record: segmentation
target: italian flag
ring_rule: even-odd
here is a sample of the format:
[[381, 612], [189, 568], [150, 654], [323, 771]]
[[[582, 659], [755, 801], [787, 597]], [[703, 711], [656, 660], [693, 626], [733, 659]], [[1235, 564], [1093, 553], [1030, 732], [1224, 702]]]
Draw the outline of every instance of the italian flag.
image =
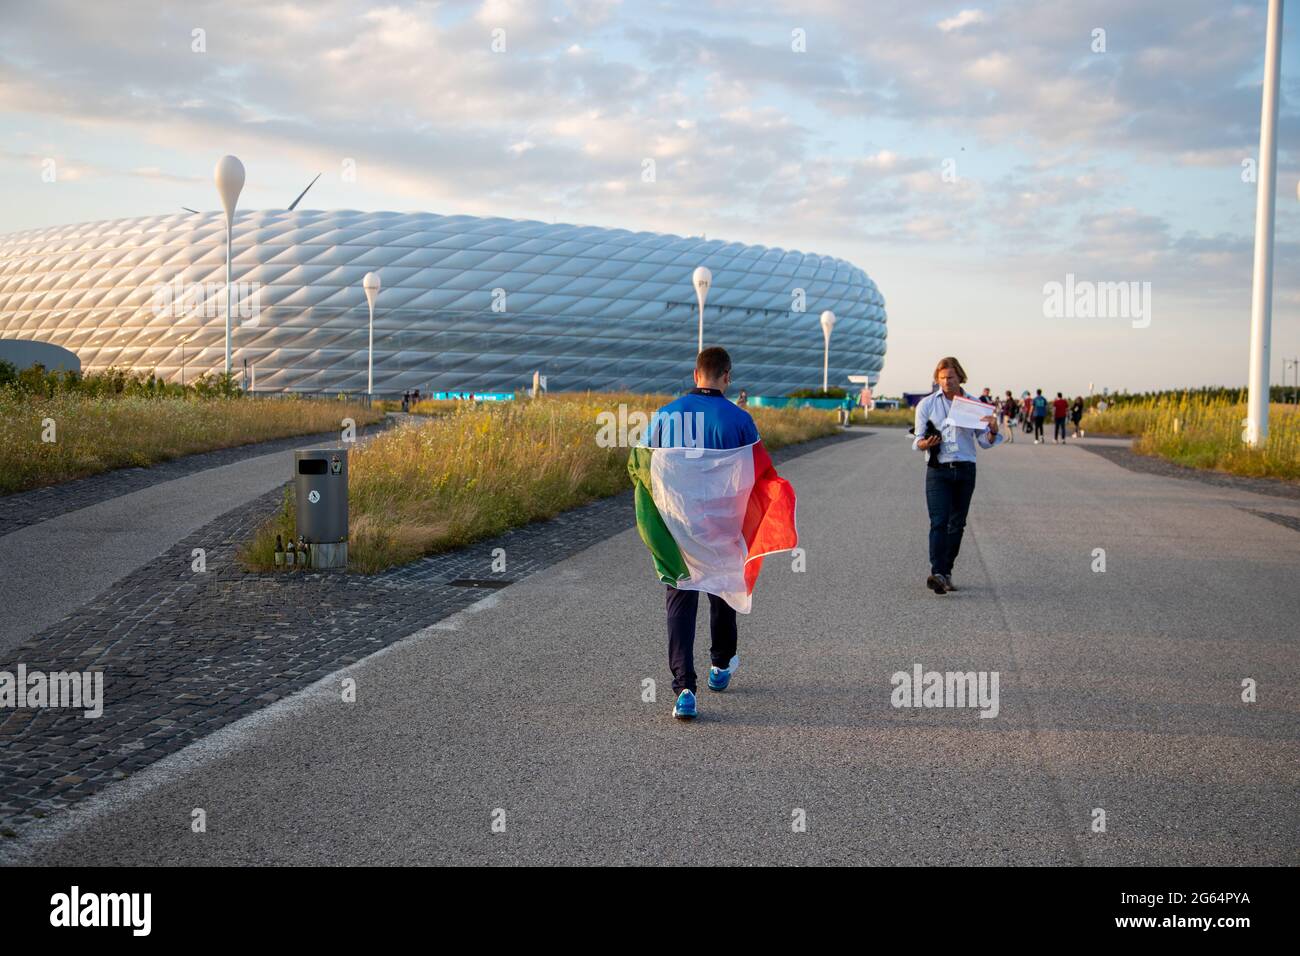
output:
[[778, 476], [761, 441], [738, 449], [667, 448], [633, 447], [627, 467], [633, 480], [638, 531], [652, 555], [659, 580], [681, 589], [704, 591], [718, 595], [739, 613], [751, 612], [752, 593], [765, 555], [792, 549], [798, 544], [795, 520], [796, 498], [792, 485]]

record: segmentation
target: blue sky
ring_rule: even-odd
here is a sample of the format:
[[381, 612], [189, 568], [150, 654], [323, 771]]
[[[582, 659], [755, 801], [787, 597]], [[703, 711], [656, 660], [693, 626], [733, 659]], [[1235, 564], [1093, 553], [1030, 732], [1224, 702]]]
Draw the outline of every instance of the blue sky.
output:
[[[320, 172], [302, 208], [386, 209], [497, 215], [711, 236], [841, 256], [868, 271], [888, 300], [889, 346], [881, 389], [890, 393], [924, 387], [937, 357], [956, 353], [979, 386], [1070, 391], [1246, 382], [1255, 191], [1241, 171], [1258, 150], [1265, 3], [1212, 0], [1070, 2], [667, 2], [227, 3], [6, 3], [0, 42], [0, 231], [218, 206], [210, 174], [219, 155], [235, 152], [249, 169], [241, 208], [283, 208]], [[1272, 375], [1279, 382], [1283, 357], [1300, 353], [1300, 16], [1294, 8], [1284, 27]], [[1045, 318], [1043, 286], [1069, 274], [1086, 281], [1151, 283], [1151, 323], [1142, 329], [1123, 318]], [[654, 160], [654, 182], [641, 178], [647, 160]]]

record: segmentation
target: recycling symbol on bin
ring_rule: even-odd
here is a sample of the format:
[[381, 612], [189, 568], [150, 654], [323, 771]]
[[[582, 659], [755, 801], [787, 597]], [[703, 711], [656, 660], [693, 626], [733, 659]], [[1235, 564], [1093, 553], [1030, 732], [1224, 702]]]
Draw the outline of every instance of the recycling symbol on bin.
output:
[[308, 495], [309, 502], [314, 503], [318, 503], [320, 499], [320, 492], [317, 490], [311, 490]]
[[341, 474], [341, 461], [338, 455], [331, 457], [331, 473], [335, 475]]

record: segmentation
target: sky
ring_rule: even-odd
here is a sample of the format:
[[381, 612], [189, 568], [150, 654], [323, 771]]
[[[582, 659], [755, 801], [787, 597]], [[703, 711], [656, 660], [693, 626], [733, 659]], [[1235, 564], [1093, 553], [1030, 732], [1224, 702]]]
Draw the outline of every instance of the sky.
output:
[[[877, 394], [926, 389], [937, 358], [958, 355], [976, 387], [1074, 392], [1246, 384], [1266, 3], [1216, 0], [958, 0], [804, 0], [784, 2], [562, 0], [404, 3], [77, 2], [0, 0], [0, 233], [85, 221], [219, 208], [211, 171], [221, 154], [239, 155], [249, 173], [240, 209], [286, 208], [318, 172], [322, 175], [298, 208], [387, 210], [499, 216], [698, 235], [838, 256], [866, 270], [886, 298], [889, 343]], [[1278, 154], [1271, 381], [1282, 382], [1284, 360], [1300, 353], [1300, 7], [1284, 23]]]

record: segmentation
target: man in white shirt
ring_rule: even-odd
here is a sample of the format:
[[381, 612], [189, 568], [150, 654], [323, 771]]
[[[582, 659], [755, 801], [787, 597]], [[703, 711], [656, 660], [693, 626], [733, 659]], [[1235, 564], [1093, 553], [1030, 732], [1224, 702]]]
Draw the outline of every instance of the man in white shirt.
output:
[[993, 414], [984, 417], [985, 427], [981, 430], [956, 426], [951, 417], [953, 400], [965, 394], [961, 387], [968, 377], [955, 357], [947, 357], [940, 360], [934, 374], [939, 389], [917, 403], [913, 447], [927, 454], [926, 496], [930, 522], [929, 540], [930, 574], [925, 584], [938, 595], [957, 590], [952, 581], [951, 572], [958, 554], [975, 485], [977, 447], [989, 449], [1003, 440]]

